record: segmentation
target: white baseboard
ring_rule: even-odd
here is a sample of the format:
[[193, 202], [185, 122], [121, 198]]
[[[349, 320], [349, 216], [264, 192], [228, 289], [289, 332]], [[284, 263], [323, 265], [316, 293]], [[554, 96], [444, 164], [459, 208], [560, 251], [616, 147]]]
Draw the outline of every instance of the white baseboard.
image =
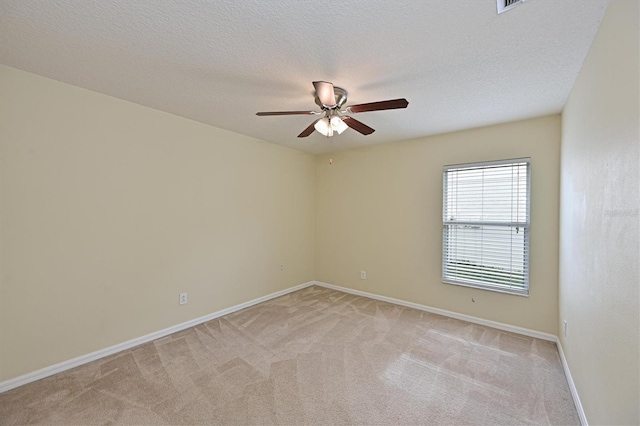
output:
[[574, 403], [576, 409], [582, 426], [588, 426], [587, 419], [571, 374], [569, 368], [560, 340], [558, 338], [556, 343], [562, 364], [569, 387]]
[[269, 294], [195, 319], [140, 337], [78, 357], [8, 380], [0, 382], [0, 393], [2, 393], [15, 388], [82, 365], [131, 348], [166, 336], [200, 324], [229, 314], [266, 301], [279, 297], [304, 288], [314, 285], [316, 282], [308, 282], [303, 284]]
[[402, 300], [348, 288], [334, 285], [322, 282], [315, 281], [314, 284], [320, 286], [351, 294], [370, 298], [390, 303], [408, 307], [428, 312], [469, 322], [514, 333], [536, 338], [553, 342], [557, 342], [557, 337], [554, 335], [534, 330], [519, 327], [458, 313], [428, 306]]

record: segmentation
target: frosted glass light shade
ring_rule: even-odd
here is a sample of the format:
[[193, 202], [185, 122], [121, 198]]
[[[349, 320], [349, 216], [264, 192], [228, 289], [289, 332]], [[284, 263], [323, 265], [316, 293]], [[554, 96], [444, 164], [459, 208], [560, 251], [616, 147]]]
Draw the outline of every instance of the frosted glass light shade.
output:
[[324, 118], [317, 121], [314, 126], [315, 129], [324, 136], [329, 137], [333, 136], [333, 129], [329, 122], [328, 118]]
[[331, 128], [336, 131], [340, 134], [349, 127], [348, 126], [340, 117], [336, 116], [335, 116], [331, 118]]

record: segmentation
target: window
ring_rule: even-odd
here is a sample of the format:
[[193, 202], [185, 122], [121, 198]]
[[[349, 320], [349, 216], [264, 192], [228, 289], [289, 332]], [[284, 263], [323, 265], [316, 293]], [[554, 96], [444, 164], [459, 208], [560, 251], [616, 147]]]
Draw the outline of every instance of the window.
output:
[[443, 173], [443, 264], [442, 269], [442, 282], [528, 296], [529, 273], [530, 175], [530, 158], [512, 160], [445, 166]]

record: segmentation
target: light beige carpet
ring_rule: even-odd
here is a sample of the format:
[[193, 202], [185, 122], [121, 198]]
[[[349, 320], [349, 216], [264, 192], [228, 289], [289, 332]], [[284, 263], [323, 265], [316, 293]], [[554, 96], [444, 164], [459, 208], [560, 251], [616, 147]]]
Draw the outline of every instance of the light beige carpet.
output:
[[4, 425], [37, 423], [46, 424], [397, 424], [458, 425], [579, 424], [555, 344], [319, 287], [310, 287], [109, 357], [1, 394], [0, 399], [0, 423]]

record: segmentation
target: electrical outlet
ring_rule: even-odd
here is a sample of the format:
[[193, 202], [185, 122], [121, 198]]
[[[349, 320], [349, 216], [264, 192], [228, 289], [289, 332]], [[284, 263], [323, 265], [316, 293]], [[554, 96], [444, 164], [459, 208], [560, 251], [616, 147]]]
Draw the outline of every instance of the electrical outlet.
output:
[[565, 320], [563, 320], [563, 333], [564, 337], [567, 337], [567, 321]]
[[363, 270], [363, 272], [362, 270], [360, 276], [362, 280], [366, 280], [366, 271]]
[[187, 302], [187, 293], [180, 293], [179, 298], [179, 304], [182, 305], [186, 304]]
[[284, 263], [282, 260], [280, 263], [280, 270], [284, 270]]

